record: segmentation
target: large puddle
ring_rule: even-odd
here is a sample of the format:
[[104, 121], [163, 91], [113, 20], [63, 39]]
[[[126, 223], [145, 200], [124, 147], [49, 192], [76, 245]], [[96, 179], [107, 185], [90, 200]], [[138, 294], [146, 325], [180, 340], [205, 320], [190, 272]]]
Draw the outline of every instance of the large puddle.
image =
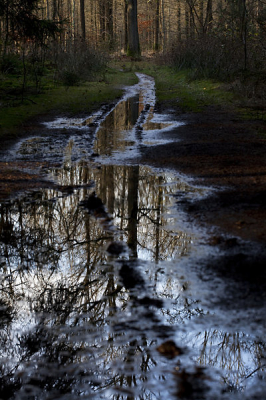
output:
[[187, 221], [186, 215], [178, 211], [178, 202], [190, 202], [199, 197], [207, 196], [210, 189], [194, 186], [192, 182], [171, 172], [134, 164], [127, 161], [138, 153], [140, 147], [164, 142], [163, 132], [181, 124], [169, 117], [154, 114], [155, 96], [152, 78], [139, 74], [140, 83], [126, 92], [125, 96], [116, 107], [83, 119], [61, 119], [50, 123], [46, 132], [59, 131], [57, 141], [46, 136], [21, 141], [8, 156], [14, 159], [33, 160], [39, 157], [62, 160], [62, 167], [49, 169], [49, 177], [57, 184], [55, 188], [47, 188], [1, 204], [0, 244], [1, 252], [0, 320], [1, 362], [0, 399], [33, 399], [212, 399], [263, 398], [266, 392], [264, 372], [265, 366], [265, 331], [263, 295], [248, 308], [233, 304], [235, 286], [210, 270], [203, 269], [206, 258], [214, 262], [223, 253], [208, 244], [208, 234]]

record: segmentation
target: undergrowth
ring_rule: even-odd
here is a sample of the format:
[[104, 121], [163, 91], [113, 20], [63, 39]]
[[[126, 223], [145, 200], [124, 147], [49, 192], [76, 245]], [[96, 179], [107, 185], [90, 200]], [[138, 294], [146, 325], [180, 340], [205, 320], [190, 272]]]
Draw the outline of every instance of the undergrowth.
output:
[[51, 73], [44, 77], [42, 91], [37, 93], [32, 88], [28, 88], [24, 96], [23, 102], [21, 100], [20, 83], [20, 75], [15, 75], [5, 74], [0, 76], [0, 93], [2, 100], [0, 106], [0, 139], [8, 138], [20, 133], [20, 129], [30, 118], [47, 113], [75, 115], [80, 114], [88, 114], [100, 107], [102, 103], [114, 100], [122, 95], [124, 85], [130, 85], [137, 82], [137, 77], [131, 72], [122, 72], [112, 68], [106, 67], [104, 73], [94, 77], [92, 81], [87, 81], [75, 86], [65, 86], [61, 83], [55, 84]]
[[225, 36], [221, 36], [215, 37], [206, 35], [205, 38], [192, 39], [174, 43], [169, 51], [163, 55], [163, 63], [170, 65], [175, 71], [187, 71], [187, 76], [191, 81], [205, 79], [212, 79], [227, 84], [231, 91], [241, 99], [242, 106], [247, 107], [256, 107], [265, 108], [266, 96], [266, 58], [265, 47], [258, 39], [248, 40], [244, 51], [243, 43], [235, 38], [234, 40]]
[[[248, 86], [249, 77], [246, 78], [247, 82], [242, 88], [242, 82], [231, 81], [225, 82], [222, 80], [200, 76], [197, 76], [196, 72], [191, 69], [178, 69], [160, 57], [155, 60], [145, 60], [133, 63], [132, 62], [124, 63], [120, 62], [124, 70], [141, 71], [155, 78], [156, 88], [156, 96], [158, 102], [162, 101], [168, 103], [170, 107], [178, 108], [182, 112], [201, 112], [207, 106], [213, 105], [226, 108], [228, 110], [237, 112], [242, 117], [246, 119], [260, 120], [265, 121], [266, 117], [265, 103], [261, 102], [260, 92], [258, 92], [258, 97], [255, 97], [256, 93], [250, 94], [251, 87]], [[237, 83], [240, 87], [236, 88]]]
[[102, 66], [98, 72], [88, 73], [87, 80], [85, 72], [82, 79], [77, 83], [71, 75], [65, 75], [65, 80], [58, 78], [57, 70], [53, 64], [47, 62], [43, 64], [41, 79], [37, 89], [33, 78], [28, 77], [27, 86], [22, 97], [21, 90], [23, 79], [21, 65], [21, 60], [15, 57], [4, 60], [0, 77], [0, 139], [16, 134], [28, 119], [38, 115], [47, 113], [75, 115], [80, 114], [88, 114], [99, 107], [103, 102], [112, 101], [123, 94], [123, 85], [131, 85], [137, 82], [136, 72], [142, 72], [154, 77], [156, 85], [156, 96], [158, 102], [164, 101], [171, 107], [178, 109], [182, 112], [201, 112], [205, 107], [210, 105], [223, 106], [241, 112], [242, 118], [266, 120], [265, 108], [258, 106], [256, 102], [249, 102], [247, 97], [239, 95], [232, 82], [223, 82], [212, 78], [197, 78], [191, 69], [178, 69], [164, 63], [153, 60], [132, 61], [127, 59], [119, 60], [109, 60], [108, 66]]
[[196, 112], [202, 111], [204, 107], [211, 104], [232, 106], [233, 103], [236, 102], [236, 98], [232, 92], [224, 89], [222, 83], [212, 79], [191, 79], [190, 74], [191, 70], [176, 70], [170, 66], [160, 65], [150, 65], [150, 63], [144, 63], [139, 65], [140, 69], [144, 72], [151, 75], [155, 78], [156, 88], [156, 96], [158, 102], [162, 101], [167, 102], [171, 106], [180, 108], [183, 112], [189, 111]]

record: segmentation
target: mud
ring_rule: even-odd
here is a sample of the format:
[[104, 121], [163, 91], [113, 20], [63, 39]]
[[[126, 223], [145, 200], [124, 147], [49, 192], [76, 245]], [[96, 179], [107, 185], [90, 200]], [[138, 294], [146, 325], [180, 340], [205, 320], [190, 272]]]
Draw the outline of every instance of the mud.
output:
[[[265, 243], [266, 237], [266, 147], [266, 121], [245, 121], [233, 114], [214, 106], [210, 106], [202, 113], [181, 115], [178, 109], [171, 111], [186, 123], [174, 131], [163, 134], [174, 141], [170, 143], [149, 148], [143, 148], [141, 162], [163, 167], [170, 167], [194, 178], [198, 184], [209, 185], [220, 189], [207, 198], [191, 204], [180, 204], [190, 215], [192, 219], [198, 219], [200, 223], [218, 227], [220, 231], [245, 239]], [[166, 104], [157, 105], [159, 110], [169, 109]]]

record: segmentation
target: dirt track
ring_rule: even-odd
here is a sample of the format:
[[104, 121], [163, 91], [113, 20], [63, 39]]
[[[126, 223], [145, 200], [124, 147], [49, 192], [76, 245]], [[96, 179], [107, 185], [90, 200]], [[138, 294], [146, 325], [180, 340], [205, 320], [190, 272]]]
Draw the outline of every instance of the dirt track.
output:
[[[266, 136], [262, 134], [266, 129], [266, 121], [244, 121], [234, 115], [210, 105], [203, 113], [183, 115], [179, 110], [175, 111], [177, 118], [184, 121], [185, 125], [163, 134], [174, 141], [168, 144], [143, 148], [142, 157], [139, 162], [153, 165], [160, 167], [173, 168], [180, 172], [195, 178], [196, 183], [213, 186], [220, 190], [207, 199], [192, 204], [183, 204], [184, 209], [191, 215], [191, 219], [196, 219], [201, 223], [214, 225], [222, 229], [226, 233], [248, 240], [266, 243]], [[0, 161], [0, 174], [1, 200], [26, 189], [33, 189], [41, 187], [43, 183], [43, 177], [36, 170], [42, 170], [42, 165], [36, 166], [34, 173], [28, 171], [27, 165], [11, 165]], [[25, 133], [20, 133], [27, 135], [40, 131], [39, 121], [34, 121], [25, 128]], [[156, 111], [167, 113], [168, 105], [160, 103]], [[220, 241], [219, 235], [214, 241]]]
[[[170, 167], [195, 178], [196, 182], [200, 184], [213, 186], [221, 190], [217, 191], [215, 195], [191, 205], [183, 205], [192, 218], [197, 218], [202, 223], [218, 225], [224, 231], [247, 240], [266, 242], [266, 136], [260, 133], [266, 131], [266, 121], [244, 121], [220, 109], [210, 106], [203, 113], [178, 116], [187, 123], [173, 132], [169, 132], [167, 136], [179, 140], [168, 144], [144, 149], [141, 162], [155, 165], [159, 167]], [[158, 111], [166, 111], [168, 105], [161, 104]]]

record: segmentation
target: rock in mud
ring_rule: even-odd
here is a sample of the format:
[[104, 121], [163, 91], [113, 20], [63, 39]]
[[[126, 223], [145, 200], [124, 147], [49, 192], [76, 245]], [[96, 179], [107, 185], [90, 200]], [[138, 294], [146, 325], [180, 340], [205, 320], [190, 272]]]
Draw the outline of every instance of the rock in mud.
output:
[[125, 247], [124, 243], [118, 242], [112, 242], [107, 248], [107, 252], [112, 255], [114, 256], [118, 256], [126, 251], [126, 247]]
[[120, 269], [119, 274], [122, 281], [123, 285], [126, 289], [133, 289], [137, 287], [144, 289], [145, 287], [145, 282], [142, 276], [135, 265], [131, 265], [128, 263], [124, 263]]
[[93, 192], [88, 198], [80, 202], [79, 205], [83, 207], [92, 213], [93, 212], [105, 212], [104, 205], [101, 199], [98, 197], [97, 196], [95, 192]]
[[172, 359], [184, 353], [182, 349], [176, 345], [174, 341], [172, 340], [167, 340], [159, 346], [157, 347], [157, 351], [162, 355], [170, 359]]
[[162, 308], [163, 306], [163, 301], [159, 299], [155, 299], [148, 296], [146, 296], [144, 297], [136, 300], [136, 301], [139, 305], [150, 306], [152, 306], [158, 308]]

